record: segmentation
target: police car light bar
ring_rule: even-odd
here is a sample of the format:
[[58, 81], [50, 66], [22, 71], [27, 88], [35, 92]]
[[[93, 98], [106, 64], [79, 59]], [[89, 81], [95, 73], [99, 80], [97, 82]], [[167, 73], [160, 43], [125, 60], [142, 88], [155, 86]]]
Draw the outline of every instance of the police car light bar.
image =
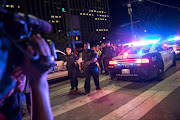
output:
[[133, 46], [143, 46], [147, 45], [156, 44], [160, 41], [160, 37], [159, 39], [149, 40], [137, 41], [132, 43]]
[[180, 40], [180, 36], [176, 36], [178, 37], [169, 38], [168, 41], [175, 41]]

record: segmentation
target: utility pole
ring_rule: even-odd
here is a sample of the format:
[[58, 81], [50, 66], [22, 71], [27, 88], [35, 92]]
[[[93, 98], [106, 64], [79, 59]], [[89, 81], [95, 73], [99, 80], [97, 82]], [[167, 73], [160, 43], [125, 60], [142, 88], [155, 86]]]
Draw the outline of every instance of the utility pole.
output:
[[180, 37], [180, 9], [178, 9], [178, 34]]
[[127, 4], [128, 10], [128, 14], [130, 15], [131, 27], [132, 36], [132, 40], [134, 40], [134, 33], [133, 20], [132, 13], [131, 0], [129, 0], [129, 3]]

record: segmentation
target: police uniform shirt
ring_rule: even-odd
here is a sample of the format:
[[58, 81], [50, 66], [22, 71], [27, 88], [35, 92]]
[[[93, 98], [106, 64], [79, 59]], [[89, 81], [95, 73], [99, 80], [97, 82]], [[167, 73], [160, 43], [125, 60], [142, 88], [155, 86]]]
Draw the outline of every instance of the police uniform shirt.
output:
[[[88, 49], [86, 52], [85, 49], [82, 53], [82, 61], [83, 59], [85, 64], [86, 63], [92, 59], [95, 58], [99, 57], [98, 56], [96, 52], [97, 51], [91, 50], [93, 49]], [[89, 65], [96, 63], [96, 62], [92, 63]]]
[[77, 55], [75, 54], [69, 54], [71, 55], [66, 55], [64, 59], [64, 61], [68, 62], [67, 63], [67, 67], [68, 69], [71, 68], [75, 68], [76, 66], [75, 62], [79, 59]]
[[103, 53], [105, 58], [112, 58], [114, 53], [115, 52], [113, 47], [111, 46], [107, 46], [103, 48]]

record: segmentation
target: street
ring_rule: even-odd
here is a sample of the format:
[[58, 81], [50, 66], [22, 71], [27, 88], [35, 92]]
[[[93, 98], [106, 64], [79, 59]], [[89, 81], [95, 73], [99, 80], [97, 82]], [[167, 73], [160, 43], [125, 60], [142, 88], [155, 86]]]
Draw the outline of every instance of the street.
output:
[[[70, 85], [69, 80], [57, 82], [58, 83], [50, 83], [49, 90], [51, 103], [53, 114], [55, 120], [100, 120], [98, 119], [105, 120], [117, 120], [122, 119], [127, 120], [138, 119], [145, 120], [149, 119], [154, 120], [174, 120], [180, 118], [180, 87], [180, 61], [177, 61], [176, 67], [170, 67], [165, 73], [165, 79], [160, 82], [151, 80], [151, 81], [142, 82], [132, 81], [118, 80], [120, 79], [110, 80], [110, 76], [100, 75], [100, 85], [102, 89], [97, 91], [96, 92], [95, 86], [92, 78], [91, 82], [91, 94], [85, 95], [79, 93], [69, 94]], [[79, 84], [79, 91], [84, 92], [84, 78], [78, 78]], [[25, 115], [23, 120], [29, 119], [29, 115]]]

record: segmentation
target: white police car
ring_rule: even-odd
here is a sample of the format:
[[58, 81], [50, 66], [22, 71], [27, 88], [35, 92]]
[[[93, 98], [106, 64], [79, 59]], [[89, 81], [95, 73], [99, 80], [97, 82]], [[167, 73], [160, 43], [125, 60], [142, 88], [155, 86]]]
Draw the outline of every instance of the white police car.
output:
[[[121, 77], [122, 78], [132, 78], [138, 80], [145, 80], [149, 79], [156, 78], [159, 80], [163, 80], [164, 78], [164, 71], [168, 69], [169, 67], [173, 65], [175, 66], [176, 64], [176, 59], [175, 52], [162, 44], [158, 42], [157, 44], [148, 44], [149, 43], [145, 41], [144, 43], [147, 45], [143, 46], [142, 47], [143, 41], [142, 43], [140, 42], [132, 43], [134, 47], [130, 47], [124, 50], [116, 57], [115, 57], [111, 59], [113, 60], [109, 61], [109, 65], [108, 67], [110, 71], [111, 80], [117, 76]], [[158, 41], [154, 42], [156, 43]]]
[[49, 80], [59, 78], [68, 76], [68, 72], [66, 66], [67, 63], [65, 61], [65, 63], [60, 70], [60, 67], [63, 61], [66, 54], [63, 52], [59, 50], [54, 51], [56, 52], [57, 56], [57, 60], [55, 62], [55, 66], [51, 68], [51, 70], [47, 77], [48, 79]]
[[164, 45], [174, 50], [176, 54], [176, 57], [179, 58], [180, 58], [180, 41], [175, 41], [173, 42], [165, 42]]

